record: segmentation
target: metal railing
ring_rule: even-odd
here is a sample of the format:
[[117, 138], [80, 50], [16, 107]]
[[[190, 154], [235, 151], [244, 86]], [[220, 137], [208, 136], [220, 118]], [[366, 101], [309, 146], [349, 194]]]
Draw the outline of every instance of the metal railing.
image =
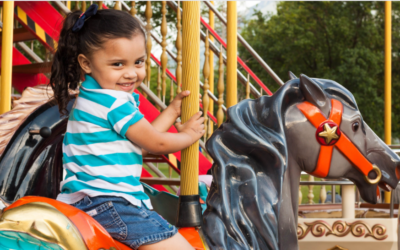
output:
[[[284, 85], [284, 83], [269, 66], [258, 54], [247, 42], [239, 33], [237, 35], [238, 39], [242, 44], [257, 61], [280, 86]], [[214, 13], [225, 26], [227, 25], [227, 21], [226, 20], [222, 15], [210, 2], [206, 0], [204, 2]]]

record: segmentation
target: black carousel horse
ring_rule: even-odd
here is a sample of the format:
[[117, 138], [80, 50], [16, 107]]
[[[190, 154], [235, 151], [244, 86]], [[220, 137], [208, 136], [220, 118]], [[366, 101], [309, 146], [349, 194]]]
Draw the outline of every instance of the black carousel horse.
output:
[[[207, 208], [203, 217], [205, 236], [211, 249], [276, 249], [287, 250], [298, 249], [297, 235], [298, 201], [299, 183], [301, 171], [328, 178], [345, 177], [354, 182], [358, 188], [363, 199], [371, 203], [377, 203], [376, 190], [378, 185], [386, 190], [397, 187], [396, 169], [400, 164], [400, 159], [368, 126], [363, 120], [353, 95], [341, 85], [331, 80], [311, 79], [303, 75], [298, 79], [291, 79], [271, 97], [265, 96], [255, 100], [245, 100], [228, 109], [227, 121], [216, 130], [206, 144], [207, 149], [214, 161], [212, 169], [213, 181], [207, 200]], [[325, 121], [319, 125], [312, 123], [312, 116], [316, 114]], [[315, 169], [318, 161], [326, 162], [326, 156], [331, 157], [322, 169]], [[319, 154], [323, 147], [332, 151], [320, 159]], [[303, 109], [304, 105], [315, 112], [309, 115]], [[325, 117], [335, 117], [336, 113], [341, 115], [328, 122]], [[358, 156], [364, 163], [358, 163], [352, 158]], [[342, 145], [347, 138], [348, 149]]]

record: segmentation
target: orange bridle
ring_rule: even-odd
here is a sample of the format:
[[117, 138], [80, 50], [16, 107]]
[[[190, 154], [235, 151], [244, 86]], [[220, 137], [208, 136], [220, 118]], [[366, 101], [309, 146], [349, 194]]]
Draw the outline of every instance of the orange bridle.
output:
[[[338, 100], [332, 99], [331, 102], [332, 106], [329, 118], [328, 120], [317, 107], [306, 101], [296, 105], [299, 109], [312, 124], [313, 126], [317, 128], [316, 135], [317, 140], [321, 145], [321, 147], [316, 168], [311, 174], [318, 177], [326, 177], [329, 172], [334, 147], [340, 151], [364, 176], [366, 181], [371, 184], [377, 184], [381, 178], [381, 172], [378, 167], [369, 162], [367, 158], [363, 155], [344, 133], [340, 131], [340, 126], [342, 117], [343, 107], [342, 103]], [[373, 170], [377, 173], [377, 177], [375, 179], [371, 179], [368, 177], [368, 173]]]

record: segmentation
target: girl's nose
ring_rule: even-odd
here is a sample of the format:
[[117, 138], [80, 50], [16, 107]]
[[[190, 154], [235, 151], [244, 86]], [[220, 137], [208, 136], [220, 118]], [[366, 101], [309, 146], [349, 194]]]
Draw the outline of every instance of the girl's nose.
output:
[[137, 77], [137, 73], [134, 71], [129, 71], [131, 72], [127, 72], [124, 74], [124, 78], [132, 80], [135, 80]]

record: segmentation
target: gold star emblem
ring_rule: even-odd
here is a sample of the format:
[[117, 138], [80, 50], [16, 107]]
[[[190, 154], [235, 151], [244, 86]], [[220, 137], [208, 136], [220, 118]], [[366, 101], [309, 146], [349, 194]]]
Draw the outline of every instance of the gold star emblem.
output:
[[340, 137], [336, 134], [337, 126], [331, 128], [328, 123], [325, 123], [324, 126], [324, 131], [319, 133], [319, 136], [325, 138], [325, 141], [328, 145], [333, 139], [337, 139]]

